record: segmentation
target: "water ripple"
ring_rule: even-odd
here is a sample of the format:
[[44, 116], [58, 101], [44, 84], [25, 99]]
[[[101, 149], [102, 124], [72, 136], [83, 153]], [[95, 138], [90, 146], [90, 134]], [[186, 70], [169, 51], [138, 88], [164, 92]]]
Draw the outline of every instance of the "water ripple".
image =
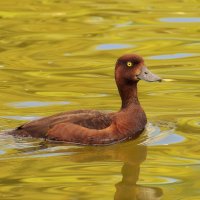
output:
[[[146, 185], [151, 184], [157, 185], [164, 184], [178, 183], [182, 182], [182, 180], [170, 177], [160, 176], [156, 176], [155, 175], [154, 180], [153, 182], [148, 182], [146, 183], [145, 181], [145, 185], [148, 184]], [[138, 183], [142, 183], [144, 182], [140, 182]], [[156, 182], [155, 180], [156, 178]]]
[[5, 154], [5, 151], [1, 150], [0, 151], [0, 155]]
[[14, 107], [17, 108], [21, 108], [36, 107], [42, 107], [46, 106], [59, 105], [65, 105], [69, 104], [69, 102], [63, 101], [54, 102], [50, 102], [34, 101], [28, 101], [24, 102], [15, 102], [9, 103], [9, 105]]
[[96, 46], [96, 50], [113, 50], [122, 49], [133, 48], [134, 46], [133, 45], [125, 44], [101, 44]]
[[[171, 144], [183, 142], [185, 139], [184, 137], [175, 133], [175, 124], [174, 124], [167, 122], [160, 122], [158, 126], [151, 123], [148, 124], [146, 128], [147, 134], [148, 134], [148, 138], [144, 141], [140, 143], [140, 144], [148, 146], [156, 146], [169, 145]], [[166, 130], [161, 130], [162, 126], [163, 126], [168, 129]]]
[[10, 116], [6, 115], [8, 116], [0, 116], [0, 118], [7, 119], [22, 120], [27, 121], [39, 119], [41, 117], [35, 116], [24, 116], [14, 115]]
[[189, 18], [184, 17], [180, 17], [176, 18], [169, 17], [167, 18], [160, 18], [159, 21], [164, 22], [179, 23], [195, 23], [200, 22], [200, 18], [198, 17], [187, 17]]
[[198, 54], [192, 53], [175, 53], [177, 54], [173, 54], [159, 55], [147, 57], [150, 59], [155, 60], [163, 60], [174, 59], [183, 58], [196, 56]]
[[184, 117], [178, 120], [178, 129], [188, 133], [200, 133], [200, 117]]

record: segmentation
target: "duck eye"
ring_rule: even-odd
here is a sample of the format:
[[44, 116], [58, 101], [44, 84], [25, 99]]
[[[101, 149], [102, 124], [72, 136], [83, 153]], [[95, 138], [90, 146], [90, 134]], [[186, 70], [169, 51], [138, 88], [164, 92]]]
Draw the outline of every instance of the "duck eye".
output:
[[127, 65], [128, 67], [132, 67], [133, 65], [133, 63], [129, 61], [128, 63], [127, 61]]

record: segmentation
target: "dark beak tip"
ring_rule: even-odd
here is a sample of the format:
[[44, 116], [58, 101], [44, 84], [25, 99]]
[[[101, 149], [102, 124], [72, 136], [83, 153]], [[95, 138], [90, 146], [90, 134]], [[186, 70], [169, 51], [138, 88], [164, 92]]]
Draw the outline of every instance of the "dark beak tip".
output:
[[161, 78], [157, 81], [159, 82], [162, 82], [163, 80]]

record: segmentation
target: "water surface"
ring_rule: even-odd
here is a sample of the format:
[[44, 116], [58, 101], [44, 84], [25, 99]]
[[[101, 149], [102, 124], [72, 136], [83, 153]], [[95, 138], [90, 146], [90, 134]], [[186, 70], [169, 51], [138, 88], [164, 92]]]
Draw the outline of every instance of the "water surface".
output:
[[0, 163], [1, 167], [0, 182], [0, 199], [7, 200], [66, 199], [70, 200], [77, 199], [110, 199], [123, 200], [140, 199], [145, 200], [168, 199], [195, 200], [200, 199], [200, 153], [199, 140], [200, 128], [200, 81], [199, 50], [200, 44], [199, 35], [200, 3], [195, 0], [177, 1], [136, 1], [128, 0], [124, 1], [112, 0], [108, 1], [100, 0], [96, 1], [82, 0], [73, 1], [59, 0], [8, 0], [0, 2], [0, 97], [0, 131], [8, 130], [27, 121], [59, 112], [77, 109], [92, 109], [114, 111], [119, 110], [120, 102], [114, 80], [113, 72], [116, 58], [126, 53], [136, 53], [143, 56], [149, 69], [166, 80], [161, 83], [139, 82], [139, 98], [149, 120], [146, 131], [135, 141], [104, 147], [85, 147], [46, 142], [40, 139], [26, 138], [16, 138], [0, 134]]

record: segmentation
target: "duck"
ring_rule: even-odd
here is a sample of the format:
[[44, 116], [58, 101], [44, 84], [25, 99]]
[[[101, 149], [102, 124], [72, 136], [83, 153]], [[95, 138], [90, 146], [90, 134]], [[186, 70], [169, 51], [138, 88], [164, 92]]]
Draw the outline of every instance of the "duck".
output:
[[150, 71], [146, 66], [142, 57], [136, 54], [125, 54], [117, 59], [115, 66], [115, 80], [121, 100], [121, 108], [116, 112], [105, 112], [94, 110], [82, 110], [68, 111], [60, 113], [28, 122], [8, 132], [10, 134], [14, 136], [25, 137], [43, 138], [47, 140], [82, 145], [109, 145], [137, 138], [143, 131], [147, 123], [147, 118], [145, 113], [141, 106], [138, 98], [137, 87], [139, 81], [144, 80], [150, 82], [160, 82], [162, 79], [158, 76]]

